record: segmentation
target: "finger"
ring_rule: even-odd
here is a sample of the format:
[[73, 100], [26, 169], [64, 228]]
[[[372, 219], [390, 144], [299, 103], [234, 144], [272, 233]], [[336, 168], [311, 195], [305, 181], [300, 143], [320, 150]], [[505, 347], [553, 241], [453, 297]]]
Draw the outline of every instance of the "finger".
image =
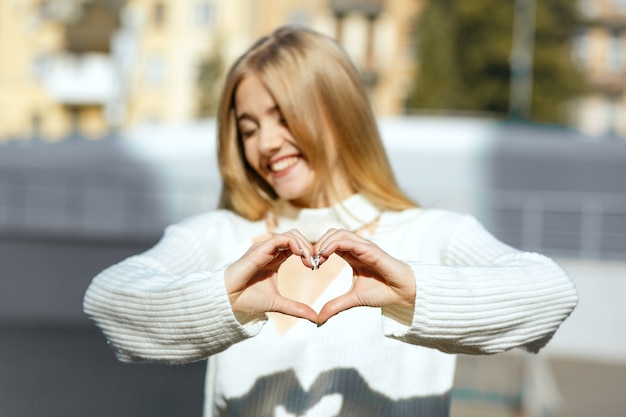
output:
[[316, 242], [315, 246], [315, 250], [320, 250], [324, 247], [327, 246], [328, 242], [338, 239], [347, 238], [361, 238], [360, 236], [353, 232], [343, 229], [337, 229], [331, 228], [325, 232], [323, 236]]
[[300, 243], [299, 254], [302, 260], [302, 263], [308, 268], [317, 269], [319, 257], [314, 255], [313, 245], [309, 242], [299, 230], [294, 229], [284, 234], [291, 237]]
[[319, 265], [322, 265], [335, 251], [336, 245], [331, 245], [331, 243], [341, 239], [345, 239], [358, 238], [358, 235], [343, 229], [329, 229], [318, 241], [314, 246], [314, 250], [319, 260]]
[[275, 235], [265, 243], [269, 245], [267, 249], [271, 251], [274, 256], [275, 256], [281, 252], [286, 252], [287, 257], [295, 254], [299, 256], [308, 257], [312, 250], [311, 244], [296, 234], [291, 232]]
[[309, 306], [307, 304], [301, 303], [285, 297], [279, 296], [275, 301], [272, 311], [292, 316], [298, 318], [306, 319], [313, 323], [318, 324], [318, 314]]
[[349, 292], [329, 301], [323, 306], [318, 315], [318, 322], [320, 326], [322, 325], [332, 317], [342, 312], [355, 307], [360, 306], [355, 296], [350, 292]]
[[314, 249], [319, 254], [320, 251], [324, 252], [324, 249], [327, 249], [331, 242], [338, 240], [353, 240], [363, 242], [371, 242], [364, 238], [353, 232], [347, 230], [341, 229], [329, 229], [316, 243]]
[[304, 236], [301, 232], [296, 229], [294, 229], [282, 234], [288, 236], [296, 242], [298, 242], [298, 247], [297, 251], [292, 252], [302, 257], [303, 260], [309, 261], [309, 264], [306, 265], [310, 267], [310, 259], [313, 255], [313, 246]]
[[323, 247], [319, 250], [320, 258], [320, 265], [324, 263], [333, 253], [341, 257], [347, 262], [353, 266], [352, 262], [355, 260], [372, 265], [376, 263], [380, 257], [380, 252], [375, 249], [379, 248], [370, 241], [353, 234], [342, 234], [335, 235], [332, 239], [325, 242]]
[[317, 241], [315, 245], [314, 250], [318, 252], [323, 248], [324, 248], [326, 242], [330, 240], [334, 234], [335, 235], [338, 231], [339, 233], [339, 229], [331, 228], [326, 231]]

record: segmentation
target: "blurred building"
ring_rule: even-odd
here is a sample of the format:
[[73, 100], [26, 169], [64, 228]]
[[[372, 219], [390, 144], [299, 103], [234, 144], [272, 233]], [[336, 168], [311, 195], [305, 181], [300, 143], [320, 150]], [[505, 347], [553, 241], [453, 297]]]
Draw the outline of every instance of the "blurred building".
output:
[[[386, 1], [380, 0], [228, 0], [2, 0], [0, 4], [0, 110], [0, 142], [24, 138], [40, 138], [47, 141], [55, 141], [75, 135], [90, 138], [101, 137], [111, 130], [146, 123], [186, 123], [210, 113], [213, 109], [223, 70], [257, 38], [284, 24], [307, 26], [338, 38], [361, 69], [380, 115], [400, 114], [411, 79], [413, 63], [410, 35], [412, 23], [423, 1], [407, 0]], [[199, 88], [201, 78], [205, 87]]]
[[586, 76], [589, 86], [589, 93], [577, 103], [575, 111], [576, 126], [586, 133], [593, 135], [612, 134], [626, 136], [626, 0], [579, 0], [582, 21], [582, 25], [575, 37], [573, 50], [575, 61]]
[[119, 100], [119, 84], [111, 48], [110, 37], [119, 26], [118, 10], [120, 6], [118, 2], [112, 0], [88, 4], [84, 1], [21, 1], [5, 0], [0, 3], [0, 63], [0, 137], [4, 139], [41, 136], [52, 140], [66, 136], [73, 131], [79, 131], [88, 136], [100, 134], [107, 130], [107, 120], [113, 120], [112, 115]]
[[[337, 38], [356, 62], [371, 93], [377, 113], [383, 116], [402, 114], [406, 96], [409, 92], [416, 59], [411, 32], [425, 0], [32, 0], [1, 0], [0, 9], [0, 142], [32, 138], [55, 141], [74, 136], [99, 139], [113, 130], [146, 124], [184, 124], [214, 113], [224, 70], [257, 38], [284, 24], [310, 27]], [[626, 136], [626, 0], [580, 0], [581, 26], [573, 41], [573, 57], [588, 81], [590, 91], [573, 105], [572, 125], [593, 136], [608, 134]]]

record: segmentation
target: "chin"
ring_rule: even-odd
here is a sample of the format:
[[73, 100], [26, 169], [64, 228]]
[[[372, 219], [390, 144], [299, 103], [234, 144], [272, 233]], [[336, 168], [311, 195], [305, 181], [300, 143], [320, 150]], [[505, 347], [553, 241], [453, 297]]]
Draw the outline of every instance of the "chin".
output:
[[302, 193], [286, 192], [281, 193], [277, 192], [279, 199], [289, 202], [295, 206], [302, 207], [309, 207], [310, 205], [308, 199], [304, 198]]

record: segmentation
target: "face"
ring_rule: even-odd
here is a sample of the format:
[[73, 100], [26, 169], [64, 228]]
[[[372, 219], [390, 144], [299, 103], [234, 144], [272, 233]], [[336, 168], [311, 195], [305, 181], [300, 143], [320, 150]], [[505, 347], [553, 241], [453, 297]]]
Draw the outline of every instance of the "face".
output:
[[255, 171], [271, 186], [279, 197], [301, 207], [314, 207], [315, 203], [311, 200], [315, 182], [315, 174], [291, 133], [274, 98], [255, 74], [249, 74], [238, 85], [235, 95], [236, 114], [238, 127], [243, 143], [246, 160]]
[[331, 205], [350, 196], [355, 192], [350, 185], [349, 177], [339, 167], [338, 153], [331, 138], [330, 145], [325, 147], [324, 157], [328, 159], [328, 166], [335, 168], [326, 187], [333, 190], [332, 195], [322, 196], [321, 200], [314, 200], [316, 175], [307, 158], [300, 148], [297, 141], [291, 133], [281, 111], [270, 92], [256, 74], [250, 73], [240, 82], [235, 93], [235, 101], [237, 124], [243, 143], [245, 156], [248, 163], [273, 189], [280, 199], [286, 200], [299, 207], [321, 207]]

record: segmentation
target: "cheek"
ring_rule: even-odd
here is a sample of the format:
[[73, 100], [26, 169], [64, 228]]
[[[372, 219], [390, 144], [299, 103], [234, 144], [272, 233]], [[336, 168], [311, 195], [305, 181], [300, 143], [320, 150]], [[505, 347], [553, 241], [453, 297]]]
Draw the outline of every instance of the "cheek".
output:
[[256, 171], [260, 168], [258, 166], [259, 164], [259, 155], [254, 144], [252, 140], [244, 140], [243, 143], [244, 156], [249, 165], [253, 167]]

